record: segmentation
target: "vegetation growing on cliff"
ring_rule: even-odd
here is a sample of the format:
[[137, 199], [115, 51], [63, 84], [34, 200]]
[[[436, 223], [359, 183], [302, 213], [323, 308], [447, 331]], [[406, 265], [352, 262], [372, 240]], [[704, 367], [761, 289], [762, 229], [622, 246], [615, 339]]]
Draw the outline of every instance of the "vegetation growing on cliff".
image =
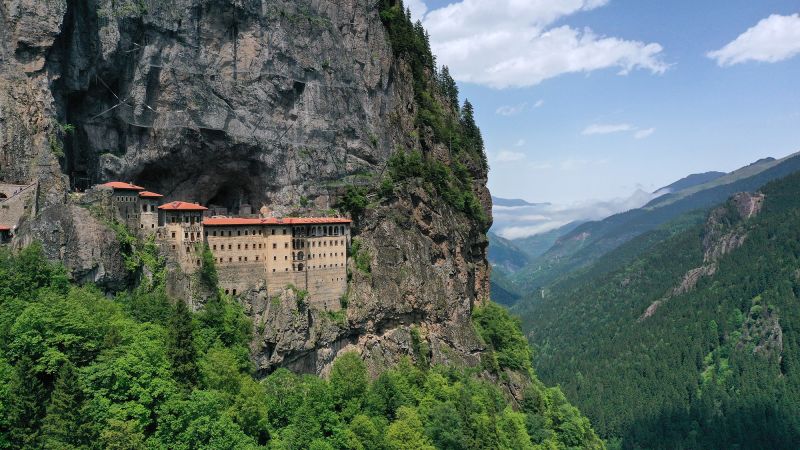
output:
[[[0, 252], [0, 448], [127, 448], [413, 449], [440, 448], [531, 449], [535, 448], [602, 447], [588, 424], [555, 390], [544, 389], [537, 381], [528, 389], [521, 409], [514, 410], [498, 388], [470, 370], [413, 364], [407, 359], [370, 382], [361, 359], [354, 354], [343, 355], [334, 364], [329, 381], [280, 369], [263, 380], [254, 379], [247, 348], [251, 330], [241, 308], [223, 295], [215, 297], [199, 312], [193, 313], [180, 302], [175, 302], [141, 289], [110, 299], [94, 288], [71, 286], [62, 267], [47, 262], [35, 244], [16, 255]], [[498, 308], [486, 308], [476, 319], [497, 355], [518, 355], [519, 331]], [[420, 355], [426, 345], [418, 335]], [[150, 310], [153, 314], [133, 314]]]
[[[445, 203], [485, 226], [488, 222], [482, 207], [473, 190], [473, 178], [485, 175], [487, 168], [483, 139], [474, 119], [473, 107], [467, 100], [460, 108], [457, 86], [446, 66], [438, 71], [427, 33], [420, 22], [413, 23], [401, 0], [380, 0], [377, 6], [395, 57], [409, 68], [412, 77], [416, 110], [416, 123], [419, 149], [398, 148], [388, 163], [387, 169], [376, 190], [381, 198], [390, 198], [395, 195], [395, 187], [410, 179], [421, 179], [432, 194], [443, 199]], [[356, 218], [361, 215], [369, 204], [370, 190], [363, 187], [351, 187], [347, 191], [337, 207], [350, 213]], [[449, 160], [445, 162], [431, 154], [435, 146], [445, 146], [449, 153]]]

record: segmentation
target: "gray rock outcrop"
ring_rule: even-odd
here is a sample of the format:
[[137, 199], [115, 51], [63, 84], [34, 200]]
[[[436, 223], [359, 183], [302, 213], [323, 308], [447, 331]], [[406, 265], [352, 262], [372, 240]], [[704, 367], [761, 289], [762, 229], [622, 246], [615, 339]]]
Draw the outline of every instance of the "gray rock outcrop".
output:
[[[42, 239], [50, 257], [64, 261], [77, 280], [120, 286], [119, 255], [113, 252], [109, 231], [68, 200], [65, 192], [114, 178], [135, 182], [165, 195], [167, 200], [197, 201], [234, 210], [243, 203], [277, 212], [327, 213], [347, 185], [375, 183], [396, 148], [422, 148], [447, 165], [455, 158], [447, 146], [433, 143], [430, 130], [418, 125], [412, 76], [408, 65], [395, 57], [374, 2], [366, 0], [51, 0], [10, 0], [0, 5], [0, 180], [22, 184], [38, 180], [41, 186], [41, 216], [27, 220], [24, 240]], [[324, 320], [326, 312], [291, 311], [292, 293], [275, 305], [255, 291], [243, 300], [254, 322], [253, 358], [264, 372], [282, 365], [321, 374], [342, 349], [357, 349], [374, 368], [413, 353], [411, 329], [416, 329], [430, 349], [432, 361], [477, 364], [480, 345], [469, 320], [473, 306], [489, 297], [486, 224], [470, 218], [418, 186], [410, 186], [388, 204], [379, 204], [365, 214], [357, 236], [372, 259], [372, 272], [365, 275], [353, 269], [345, 321]], [[488, 218], [491, 212], [485, 167], [463, 161], [472, 174], [473, 190]]]

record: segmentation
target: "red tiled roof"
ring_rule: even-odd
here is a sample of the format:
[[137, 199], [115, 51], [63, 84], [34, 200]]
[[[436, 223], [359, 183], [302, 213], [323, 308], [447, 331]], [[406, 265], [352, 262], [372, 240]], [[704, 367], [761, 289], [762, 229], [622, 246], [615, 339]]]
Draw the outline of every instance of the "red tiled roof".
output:
[[163, 195], [153, 192], [148, 191], [144, 191], [139, 193], [139, 196], [143, 198], [159, 198], [163, 197]]
[[345, 218], [254, 218], [236, 218], [218, 217], [205, 219], [203, 221], [203, 226], [240, 226], [263, 225], [305, 225], [328, 224], [348, 224], [353, 221]]
[[159, 206], [159, 210], [169, 210], [192, 211], [204, 211], [209, 209], [198, 204], [179, 201], [176, 201]]
[[0, 231], [10, 231], [11, 229], [10, 227], [6, 226], [0, 225]]
[[129, 190], [144, 191], [145, 188], [135, 185], [129, 183], [116, 181], [112, 181], [104, 184], [102, 186], [110, 187], [116, 190]]

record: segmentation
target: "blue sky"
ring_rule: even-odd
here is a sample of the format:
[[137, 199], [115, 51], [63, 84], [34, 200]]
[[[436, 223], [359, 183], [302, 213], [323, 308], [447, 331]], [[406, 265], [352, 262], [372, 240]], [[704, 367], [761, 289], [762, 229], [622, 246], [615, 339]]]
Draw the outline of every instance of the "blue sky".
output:
[[[567, 204], [598, 199], [626, 198], [639, 188], [650, 192], [691, 173], [713, 170], [729, 171], [766, 156], [781, 157], [800, 150], [800, 38], [800, 2], [761, 0], [696, 1], [592, 0], [466, 0], [455, 2], [413, 0], [408, 2], [429, 31], [440, 64], [450, 65], [463, 95], [475, 104], [478, 123], [483, 131], [491, 167], [489, 184], [493, 195]], [[707, 53], [726, 48], [712, 58]]]

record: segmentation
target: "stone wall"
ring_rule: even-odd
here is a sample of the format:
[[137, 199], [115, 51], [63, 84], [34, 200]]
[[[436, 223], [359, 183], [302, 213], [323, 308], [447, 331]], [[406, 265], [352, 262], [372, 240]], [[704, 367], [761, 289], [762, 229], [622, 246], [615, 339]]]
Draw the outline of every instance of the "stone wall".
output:
[[33, 205], [33, 202], [36, 191], [36, 184], [24, 185], [0, 184], [0, 191], [7, 197], [0, 200], [0, 225], [9, 227], [13, 229], [18, 225], [20, 220]]

